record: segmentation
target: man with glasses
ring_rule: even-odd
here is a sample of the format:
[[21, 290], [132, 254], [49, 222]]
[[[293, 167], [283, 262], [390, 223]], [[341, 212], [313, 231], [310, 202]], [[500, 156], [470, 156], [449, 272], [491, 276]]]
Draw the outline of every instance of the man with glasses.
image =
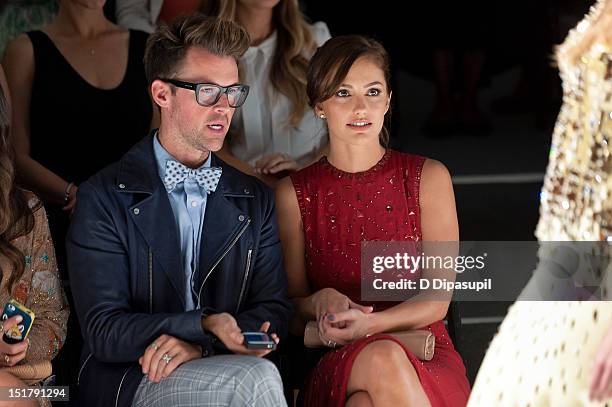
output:
[[144, 64], [152, 96], [161, 113], [161, 127], [132, 148], [120, 161], [97, 174], [79, 187], [78, 201], [67, 240], [70, 276], [76, 309], [85, 339], [77, 390], [77, 404], [91, 406], [164, 406], [201, 405], [262, 406], [285, 405], [280, 376], [273, 364], [264, 358], [270, 351], [245, 346], [243, 331], [268, 331], [274, 343], [286, 333], [291, 306], [287, 298], [287, 283], [283, 268], [272, 192], [255, 179], [239, 172], [211, 154], [221, 148], [235, 109], [241, 107], [248, 94], [248, 86], [238, 83], [237, 59], [247, 50], [249, 42], [247, 33], [234, 23], [192, 14], [157, 29], [148, 40]]

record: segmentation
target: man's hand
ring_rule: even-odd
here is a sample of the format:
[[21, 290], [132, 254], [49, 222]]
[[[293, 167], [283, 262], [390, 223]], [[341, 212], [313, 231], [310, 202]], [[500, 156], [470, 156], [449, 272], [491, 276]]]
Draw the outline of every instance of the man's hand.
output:
[[174, 337], [167, 335], [162, 335], [149, 346], [148, 346], [143, 356], [139, 358], [139, 362], [142, 367], [142, 373], [147, 374], [150, 381], [157, 382], [171, 374], [174, 370], [182, 364], [201, 357], [202, 353], [201, 346], [188, 343]]
[[[231, 351], [236, 354], [262, 357], [273, 351], [262, 349], [248, 349], [244, 344], [244, 338], [238, 325], [233, 316], [227, 313], [221, 313], [208, 316], [202, 320], [202, 325], [204, 330], [212, 332]], [[267, 321], [261, 325], [260, 332], [267, 332], [271, 324]], [[279, 338], [274, 332], [271, 336], [275, 343], [279, 344]]]

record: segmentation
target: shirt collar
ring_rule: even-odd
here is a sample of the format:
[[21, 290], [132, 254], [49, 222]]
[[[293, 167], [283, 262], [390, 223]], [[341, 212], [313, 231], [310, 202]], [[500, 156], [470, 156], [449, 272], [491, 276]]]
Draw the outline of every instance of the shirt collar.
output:
[[245, 59], [249, 60], [255, 56], [259, 51], [263, 52], [265, 56], [270, 57], [274, 50], [276, 46], [277, 35], [277, 31], [275, 29], [272, 34], [260, 44], [256, 46], [250, 46], [245, 53], [244, 56]]

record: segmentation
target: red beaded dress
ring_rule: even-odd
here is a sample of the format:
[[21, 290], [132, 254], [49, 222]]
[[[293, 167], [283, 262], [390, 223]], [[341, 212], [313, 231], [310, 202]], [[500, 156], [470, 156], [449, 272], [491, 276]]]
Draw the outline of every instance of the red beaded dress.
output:
[[[355, 173], [344, 172], [332, 166], [325, 158], [291, 175], [300, 209], [305, 237], [307, 275], [313, 292], [328, 287], [332, 287], [358, 303], [367, 304], [360, 300], [360, 242], [369, 240], [388, 241], [417, 241], [421, 239], [419, 188], [421, 171], [426, 158], [387, 150], [381, 160], [373, 167], [365, 172]], [[470, 389], [462, 359], [455, 350], [442, 321], [438, 321], [427, 327], [436, 337], [435, 353], [432, 361], [420, 361], [406, 348], [406, 354], [416, 371], [432, 406], [464, 406], [467, 402]], [[354, 342], [341, 348], [327, 352], [309, 375], [305, 389], [304, 406], [345, 406], [348, 380], [354, 360], [361, 350], [371, 342], [383, 339], [392, 340], [402, 345], [389, 335], [377, 334]], [[384, 308], [377, 303], [374, 311], [378, 311]], [[387, 302], [386, 308], [396, 304]]]

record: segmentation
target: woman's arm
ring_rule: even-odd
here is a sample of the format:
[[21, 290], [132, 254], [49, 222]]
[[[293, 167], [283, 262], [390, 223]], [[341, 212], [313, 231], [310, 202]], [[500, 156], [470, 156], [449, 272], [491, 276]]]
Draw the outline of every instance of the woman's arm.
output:
[[611, 325], [604, 337], [595, 357], [592, 376], [590, 385], [589, 398], [594, 401], [603, 402], [612, 397], [612, 325]]
[[278, 179], [272, 176], [260, 173], [256, 173], [252, 166], [236, 157], [231, 151], [227, 142], [227, 135], [226, 140], [223, 145], [221, 149], [214, 153], [225, 162], [230, 165], [248, 175], [256, 177], [262, 181], [267, 185], [272, 188], [276, 187], [278, 183]]
[[[64, 194], [69, 183], [30, 157], [30, 107], [32, 86], [34, 75], [34, 53], [32, 43], [24, 33], [8, 45], [3, 62], [6, 73], [7, 80], [12, 100], [12, 122], [11, 141], [15, 150], [15, 160], [17, 172], [23, 184], [34, 192], [46, 202], [64, 204]], [[72, 188], [73, 197], [77, 188]]]
[[56, 262], [54, 247], [51, 238], [44, 208], [41, 204], [34, 214], [35, 224], [33, 231], [33, 244], [29, 259], [31, 263], [25, 266], [33, 269], [30, 291], [27, 295], [26, 306], [35, 313], [35, 318], [29, 335], [30, 345], [25, 358], [25, 362], [53, 359], [63, 344], [66, 337], [67, 322], [69, 311]]
[[352, 309], [367, 313], [371, 312], [371, 308], [353, 302], [345, 295], [332, 288], [324, 288], [312, 294], [308, 280], [305, 263], [305, 241], [300, 211], [294, 187], [289, 176], [281, 179], [275, 191], [279, 232], [283, 250], [284, 264], [288, 279], [288, 296], [292, 301], [296, 310], [294, 318], [290, 325], [290, 331], [295, 334], [302, 335], [307, 321], [319, 319], [331, 312], [340, 312]]
[[[427, 159], [423, 167], [420, 186], [420, 200], [422, 240], [426, 242], [441, 242], [458, 241], [459, 233], [454, 194], [450, 174], [443, 164], [435, 160]], [[428, 301], [415, 300], [403, 303], [380, 312], [371, 314], [371, 321], [372, 333], [387, 332], [410, 329], [419, 329], [444, 318], [448, 309], [449, 301]]]
[[290, 326], [291, 330], [296, 334], [302, 334], [304, 322], [316, 318], [315, 308], [311, 300], [309, 283], [306, 275], [304, 237], [299, 206], [294, 188], [290, 178], [286, 177], [279, 182], [275, 192], [276, 196], [277, 214], [279, 229], [279, 234], [283, 249], [284, 265], [288, 279], [288, 295], [295, 307], [295, 317]]

